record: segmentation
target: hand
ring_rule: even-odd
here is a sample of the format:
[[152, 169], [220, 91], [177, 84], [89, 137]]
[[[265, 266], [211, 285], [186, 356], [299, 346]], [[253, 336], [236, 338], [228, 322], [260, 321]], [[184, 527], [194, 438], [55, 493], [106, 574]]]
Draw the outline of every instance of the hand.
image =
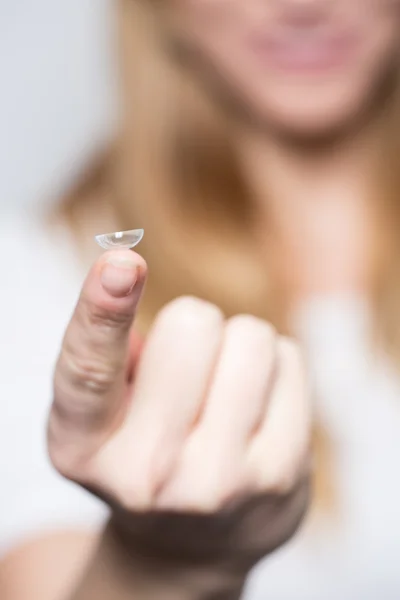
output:
[[181, 298], [166, 306], [158, 315], [143, 348], [139, 348], [131, 326], [146, 277], [146, 263], [134, 252], [120, 250], [104, 254], [89, 274], [65, 336], [55, 373], [54, 400], [49, 422], [49, 450], [52, 461], [61, 474], [85, 487], [107, 502], [112, 509], [112, 525], [123, 546], [136, 555], [146, 555], [161, 564], [164, 560], [179, 570], [198, 564], [224, 569], [243, 576], [262, 557], [289, 539], [299, 525], [307, 504], [310, 413], [303, 368], [297, 347], [291, 341], [279, 337], [267, 323], [250, 316], [238, 316], [226, 321], [215, 306], [193, 298]]

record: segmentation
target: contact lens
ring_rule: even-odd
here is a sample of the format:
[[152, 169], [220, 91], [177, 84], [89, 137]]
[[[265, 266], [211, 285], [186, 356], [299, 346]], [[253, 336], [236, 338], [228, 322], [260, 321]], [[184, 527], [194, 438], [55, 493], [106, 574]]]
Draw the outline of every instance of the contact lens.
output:
[[107, 250], [114, 249], [130, 249], [134, 247], [142, 240], [144, 233], [144, 229], [136, 229], [134, 230], [124, 231], [102, 234], [95, 236], [96, 242], [103, 248]]

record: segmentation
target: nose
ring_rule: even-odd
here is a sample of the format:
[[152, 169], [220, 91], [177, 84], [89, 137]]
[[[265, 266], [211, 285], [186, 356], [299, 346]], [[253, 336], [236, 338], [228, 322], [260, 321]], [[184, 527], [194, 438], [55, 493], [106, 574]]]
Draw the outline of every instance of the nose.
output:
[[337, 0], [274, 0], [276, 6], [281, 12], [283, 17], [289, 21], [302, 22], [309, 24], [318, 22], [332, 12], [333, 7], [337, 4]]
[[288, 5], [297, 7], [322, 7], [327, 6], [332, 4], [332, 0], [277, 0], [278, 2], [284, 5]]

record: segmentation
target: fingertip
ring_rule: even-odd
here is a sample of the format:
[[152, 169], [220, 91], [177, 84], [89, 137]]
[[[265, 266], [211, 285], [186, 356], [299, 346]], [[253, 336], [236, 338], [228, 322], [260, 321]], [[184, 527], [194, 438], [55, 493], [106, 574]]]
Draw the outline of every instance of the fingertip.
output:
[[119, 249], [117, 250], [111, 250], [104, 252], [95, 265], [95, 270], [99, 273], [106, 264], [114, 264], [118, 266], [135, 266], [138, 272], [141, 277], [147, 274], [147, 264], [144, 258], [136, 252], [132, 250]]
[[137, 268], [133, 265], [125, 264], [105, 263], [105, 264], [102, 270], [100, 279], [103, 289], [111, 296], [117, 298], [127, 296], [132, 292], [137, 279]]
[[135, 290], [141, 290], [147, 274], [147, 265], [144, 259], [138, 254], [129, 250], [112, 250], [104, 253], [94, 266], [88, 278], [87, 287], [92, 289], [100, 287], [109, 299], [121, 299], [125, 297], [130, 297]]

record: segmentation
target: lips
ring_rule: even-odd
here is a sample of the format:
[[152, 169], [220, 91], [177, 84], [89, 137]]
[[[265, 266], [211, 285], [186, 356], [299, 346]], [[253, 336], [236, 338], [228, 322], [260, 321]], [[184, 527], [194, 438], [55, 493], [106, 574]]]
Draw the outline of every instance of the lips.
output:
[[323, 34], [311, 32], [302, 34], [294, 33], [279, 35], [254, 35], [250, 40], [250, 47], [255, 56], [270, 68], [290, 72], [318, 72], [329, 70], [343, 66], [350, 60], [356, 48], [356, 36], [343, 33]]

